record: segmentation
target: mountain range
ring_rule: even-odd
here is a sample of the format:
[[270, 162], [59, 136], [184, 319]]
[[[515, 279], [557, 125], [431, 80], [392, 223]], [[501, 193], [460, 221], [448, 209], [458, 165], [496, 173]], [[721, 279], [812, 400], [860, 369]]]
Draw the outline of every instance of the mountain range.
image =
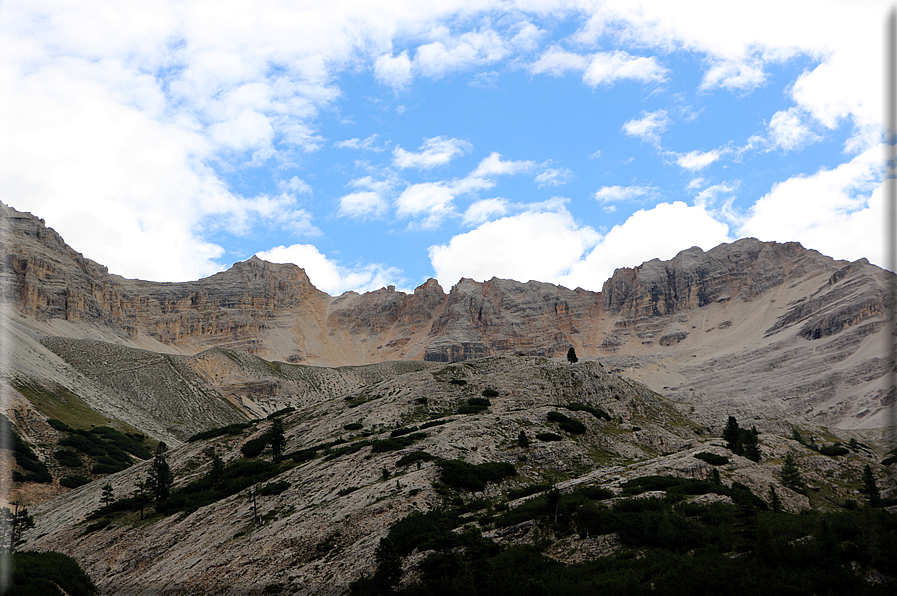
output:
[[[887, 357], [895, 275], [865, 261], [841, 262], [799, 245], [746, 239], [616, 270], [599, 293], [533, 281], [463, 279], [447, 291], [432, 278], [408, 294], [390, 288], [333, 297], [315, 288], [302, 268], [251, 258], [213, 276], [192, 282], [160, 283], [121, 278], [75, 251], [39, 218], [0, 203], [4, 411], [20, 440], [48, 467], [52, 482], [6, 482], [3, 493], [31, 505], [37, 526], [27, 537], [27, 548], [68, 552], [80, 562], [104, 592], [204, 592], [225, 583], [242, 592], [287, 585], [295, 593], [342, 593], [351, 581], [372, 570], [378, 541], [390, 526], [413, 511], [431, 511], [457, 492], [447, 496], [432, 461], [502, 462], [516, 466], [515, 477], [473, 492], [496, 499], [510, 488], [547, 482], [566, 491], [596, 484], [613, 491], [640, 474], [706, 478], [714, 466], [694, 457], [698, 452], [728, 453], [719, 438], [728, 415], [761, 432], [763, 461], [734, 456], [722, 478], [761, 493], [775, 485], [789, 510], [826, 506], [855, 497], [860, 470], [871, 462], [880, 472], [895, 400], [893, 362]], [[282, 489], [260, 506], [245, 490], [176, 516], [116, 518], [100, 531], [84, 531], [107, 482], [121, 495], [131, 495], [152, 463], [131, 454], [128, 468], [109, 474], [95, 471], [99, 456], [79, 452], [72, 467], [57, 456], [68, 437], [110, 427], [143, 441], [148, 449], [165, 441], [178, 488], [209, 475], [215, 457], [234, 465], [247, 458], [245, 444], [270, 435], [274, 419], [283, 421], [290, 466], [276, 469]], [[782, 486], [777, 469], [787, 453], [799, 453], [803, 473], [816, 488], [808, 495]], [[812, 450], [814, 439], [839, 444], [853, 438], [865, 447], [837, 460]], [[562, 408], [583, 426], [583, 433], [556, 434]], [[558, 436], [521, 448], [519, 434]], [[397, 456], [426, 452], [416, 466], [399, 465]], [[85, 483], [70, 490], [61, 481], [75, 471]], [[511, 540], [495, 528], [490, 540]], [[580, 361], [566, 361], [571, 346]]]

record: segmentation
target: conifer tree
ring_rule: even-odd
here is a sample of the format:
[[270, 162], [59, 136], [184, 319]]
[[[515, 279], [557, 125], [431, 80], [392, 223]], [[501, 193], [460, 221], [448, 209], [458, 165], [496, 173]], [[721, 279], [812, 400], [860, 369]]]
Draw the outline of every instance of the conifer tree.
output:
[[529, 447], [530, 443], [529, 439], [526, 434], [522, 429], [518, 436], [518, 446], [525, 448]]
[[737, 452], [738, 445], [740, 437], [740, 429], [737, 421], [734, 416], [729, 416], [726, 426], [724, 428], [722, 436], [727, 443], [727, 448], [733, 452]]
[[757, 435], [754, 431], [747, 431], [742, 433], [741, 441], [743, 445], [744, 456], [755, 462], [759, 462], [761, 458], [761, 452], [759, 448], [759, 443]]
[[570, 346], [567, 353], [566, 357], [569, 363], [574, 363], [578, 362], [578, 358], [576, 354], [575, 350], [573, 346]]
[[272, 427], [270, 439], [270, 444], [273, 456], [273, 460], [275, 463], [279, 461], [283, 453], [285, 445], [285, 439], [283, 426], [280, 418], [275, 418], [272, 424]]
[[777, 513], [781, 511], [782, 507], [782, 503], [773, 485], [770, 485], [769, 490], [769, 496], [770, 506], [772, 511]]
[[165, 456], [167, 449], [167, 445], [163, 442], [159, 442], [157, 449], [156, 454], [152, 462], [147, 479], [148, 486], [150, 492], [158, 503], [165, 500], [169, 497], [174, 478]]
[[864, 469], [863, 476], [863, 487], [862, 491], [868, 501], [870, 506], [875, 507], [880, 504], [880, 495], [875, 478], [870, 466], [867, 464]]
[[101, 502], [105, 507], [115, 501], [114, 494], [114, 490], [111, 484], [107, 483], [102, 487], [102, 491]]
[[780, 477], [784, 485], [795, 490], [805, 487], [797, 466], [791, 453], [789, 453], [786, 457], [780, 472]]

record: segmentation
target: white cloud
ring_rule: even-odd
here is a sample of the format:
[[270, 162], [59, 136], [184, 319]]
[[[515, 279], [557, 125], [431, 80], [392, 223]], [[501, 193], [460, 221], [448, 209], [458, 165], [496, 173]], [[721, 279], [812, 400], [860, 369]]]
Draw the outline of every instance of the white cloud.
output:
[[397, 213], [400, 217], [411, 217], [426, 215], [426, 219], [420, 224], [425, 228], [434, 228], [444, 219], [454, 213], [453, 203], [456, 193], [452, 187], [442, 182], [428, 182], [409, 185], [401, 194], [396, 201]]
[[463, 223], [466, 225], [478, 225], [490, 220], [497, 216], [504, 216], [508, 211], [509, 206], [507, 199], [497, 198], [491, 198], [478, 201], [470, 205], [463, 215]]
[[258, 252], [255, 256], [274, 263], [293, 263], [305, 270], [312, 284], [317, 288], [333, 296], [352, 290], [360, 292], [370, 291], [390, 285], [398, 285], [403, 281], [400, 270], [380, 264], [370, 264], [357, 266], [353, 268], [345, 267], [321, 254], [315, 246], [307, 244], [297, 244], [289, 246], [278, 246], [266, 251]]
[[705, 73], [700, 88], [707, 90], [717, 87], [722, 87], [731, 91], [736, 90], [747, 91], [759, 86], [767, 79], [761, 64], [757, 62], [751, 63], [744, 60], [725, 60], [715, 62]]
[[642, 111], [642, 117], [637, 119], [635, 118], [624, 123], [622, 129], [625, 134], [637, 137], [646, 142], [650, 142], [659, 148], [660, 142], [660, 136], [666, 129], [670, 121], [666, 110], [661, 109], [653, 112], [648, 112]]
[[740, 236], [754, 236], [762, 240], [797, 241], [804, 245], [836, 258], [853, 260], [864, 257], [883, 267], [883, 221], [881, 207], [881, 145], [865, 150], [848, 162], [830, 170], [823, 169], [812, 175], [793, 177], [776, 185], [754, 204], [738, 232]]
[[340, 198], [339, 215], [356, 218], [362, 218], [372, 216], [379, 216], [385, 213], [388, 207], [388, 203], [379, 193], [372, 191], [360, 191], [351, 193]]
[[379, 146], [375, 145], [379, 136], [378, 134], [374, 134], [362, 140], [355, 138], [349, 139], [335, 143], [334, 146], [345, 149], [367, 150], [369, 151], [380, 152], [385, 150], [386, 146]]
[[394, 57], [388, 54], [385, 54], [377, 58], [374, 64], [374, 71], [376, 79], [381, 83], [397, 89], [403, 89], [413, 78], [411, 61], [408, 56], [407, 52], [403, 51], [400, 55]]
[[548, 74], [556, 77], [565, 75], [569, 71], [583, 72], [583, 82], [592, 87], [608, 84], [612, 84], [621, 79], [630, 79], [645, 83], [663, 81], [667, 72], [654, 57], [633, 56], [623, 51], [601, 52], [585, 56], [552, 47], [541, 55], [538, 60], [528, 68], [532, 74]]
[[282, 192], [291, 192], [297, 194], [312, 194], [313, 191], [310, 185], [297, 176], [294, 176], [287, 181], [281, 181], [278, 185]]
[[740, 186], [740, 180], [732, 183], [722, 183], [710, 186], [699, 192], [695, 197], [695, 205], [707, 208], [713, 205], [716, 199], [720, 195], [734, 193]]
[[430, 169], [436, 166], [448, 164], [454, 157], [462, 155], [471, 150], [472, 146], [468, 141], [440, 136], [426, 139], [421, 147], [421, 151], [417, 153], [409, 152], [398, 146], [394, 149], [394, 164], [401, 169], [414, 168]]
[[595, 198], [599, 201], [604, 203], [628, 201], [656, 196], [659, 189], [655, 187], [638, 185], [625, 187], [616, 185], [603, 187], [595, 193]]
[[712, 150], [706, 152], [694, 151], [684, 154], [678, 155], [677, 162], [679, 166], [692, 172], [703, 169], [719, 159], [722, 153], [722, 150]]
[[569, 169], [565, 168], [561, 169], [553, 168], [549, 168], [536, 176], [534, 180], [540, 188], [547, 186], [559, 186], [565, 184], [574, 177], [574, 173]]
[[623, 223], [611, 229], [591, 251], [574, 265], [567, 274], [557, 277], [555, 282], [573, 288], [578, 286], [595, 291], [600, 290], [604, 281], [611, 277], [616, 267], [634, 267], [653, 258], [669, 259], [682, 250], [695, 246], [707, 250], [729, 240], [727, 225], [717, 220], [701, 207], [692, 207], [680, 202], [669, 203], [661, 203], [650, 209], [637, 211]]
[[481, 178], [500, 175], [513, 175], [528, 172], [536, 165], [531, 161], [515, 161], [511, 160], [503, 161], [500, 154], [496, 152], [492, 152], [489, 156], [483, 159], [477, 167], [470, 175], [472, 177]]
[[440, 78], [449, 72], [460, 70], [466, 68], [495, 62], [507, 56], [511, 49], [498, 33], [490, 29], [465, 33], [456, 38], [447, 37], [444, 39], [419, 46], [415, 52], [414, 63], [415, 68], [423, 75], [432, 78]]
[[786, 110], [778, 111], [772, 117], [769, 124], [769, 135], [774, 148], [779, 148], [786, 152], [798, 149], [819, 139], [802, 120], [798, 108], [793, 107]]
[[599, 240], [600, 236], [591, 227], [578, 225], [565, 208], [552, 211], [531, 211], [485, 223], [470, 232], [454, 236], [447, 244], [431, 246], [428, 252], [437, 278], [445, 288], [454, 285], [462, 276], [482, 280], [498, 277], [525, 281], [533, 279], [543, 281], [552, 280], [563, 274], [578, 261], [582, 254]]
[[699, 177], [691, 180], [686, 186], [686, 190], [690, 191], [700, 187], [704, 184], [705, 178]]
[[630, 79], [644, 83], [664, 81], [667, 70], [660, 66], [654, 57], [637, 57], [621, 51], [616, 51], [611, 53], [600, 53], [593, 56], [591, 61], [583, 76], [583, 81], [593, 87], [604, 84], [611, 84], [621, 79]]

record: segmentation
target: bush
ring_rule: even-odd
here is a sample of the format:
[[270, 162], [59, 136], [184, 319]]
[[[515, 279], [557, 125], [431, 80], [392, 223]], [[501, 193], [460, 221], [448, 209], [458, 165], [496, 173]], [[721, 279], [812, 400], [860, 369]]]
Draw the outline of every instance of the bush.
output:
[[577, 420], [568, 417], [556, 411], [549, 411], [546, 418], [550, 421], [559, 423], [559, 427], [566, 432], [573, 434], [584, 434], [587, 430], [584, 424]]
[[363, 428], [363, 424], [358, 422], [354, 422], [356, 423], [350, 423], [343, 425], [343, 429], [350, 431], [355, 431], [360, 430]]
[[263, 452], [270, 440], [270, 433], [266, 433], [258, 437], [250, 440], [241, 446], [241, 451], [246, 458], [255, 458]]
[[390, 437], [396, 437], [406, 435], [419, 430], [417, 426], [411, 427], [405, 427], [393, 430], [390, 434]]
[[73, 558], [56, 552], [17, 552], [11, 554], [12, 584], [10, 594], [59, 594], [58, 586], [71, 596], [89, 596], [99, 593], [89, 577]]
[[396, 462], [396, 466], [405, 466], [415, 462], [424, 461], [430, 461], [435, 457], [425, 451], [414, 451], [405, 455]]
[[494, 398], [499, 396], [499, 392], [497, 390], [490, 388], [486, 388], [480, 393], [486, 398]]
[[463, 386], [467, 384], [467, 381], [462, 379], [450, 379], [449, 383], [454, 385]]
[[57, 431], [70, 432], [71, 434], [75, 430], [69, 426], [65, 423], [59, 420], [55, 419], [48, 419], [47, 421], [50, 426]]
[[821, 454], [829, 456], [839, 456], [848, 454], [849, 450], [839, 444], [832, 445], [825, 445], [820, 448], [819, 451]]
[[536, 484], [516, 489], [513, 489], [507, 492], [507, 498], [510, 500], [514, 500], [549, 490], [552, 486], [549, 484]]
[[279, 482], [269, 483], [262, 487], [260, 491], [259, 490], [259, 495], [266, 496], [271, 496], [279, 494], [283, 492], [288, 489], [291, 485], [291, 483], [287, 481], [281, 481]]
[[590, 413], [595, 417], [599, 419], [603, 419], [607, 421], [611, 421], [612, 417], [602, 409], [580, 403], [573, 403], [565, 405], [560, 405], [560, 406], [572, 411], [585, 411]]
[[428, 434], [419, 432], [408, 435], [381, 440], [377, 441], [372, 444], [372, 452], [376, 453], [393, 451], [402, 449], [409, 446], [417, 441], [427, 437]]
[[466, 405], [462, 405], [457, 409], [457, 413], [462, 414], [474, 414], [479, 413], [487, 409], [491, 404], [490, 400], [486, 398], [471, 398], [467, 400]]
[[82, 535], [85, 535], [105, 528], [111, 524], [111, 520], [107, 518], [103, 518], [98, 521], [88, 525], [85, 529]]
[[422, 430], [433, 427], [445, 424], [453, 420], [447, 420], [443, 419], [441, 420], [434, 420], [424, 423], [419, 426], [419, 429]]
[[724, 465], [729, 463], [728, 457], [715, 454], [707, 452], [701, 452], [694, 455], [694, 457], [715, 466]]
[[488, 462], [476, 465], [470, 464], [461, 460], [436, 460], [441, 469], [440, 481], [451, 487], [475, 491], [482, 491], [487, 483], [496, 483], [509, 476], [516, 475], [516, 470], [511, 463]]
[[74, 451], [68, 450], [57, 450], [54, 454], [54, 458], [61, 464], [68, 467], [81, 467], [83, 463], [79, 456]]
[[89, 479], [81, 475], [68, 475], [70, 476], [63, 477], [60, 481], [60, 485], [67, 488], [76, 488], [83, 485], [87, 484], [91, 481]]
[[563, 440], [563, 437], [554, 433], [546, 432], [548, 433], [537, 433], [536, 437], [538, 440], [546, 442], [559, 441]]
[[267, 416], [267, 419], [272, 419], [295, 411], [295, 407], [290, 406], [283, 408], [272, 413]]

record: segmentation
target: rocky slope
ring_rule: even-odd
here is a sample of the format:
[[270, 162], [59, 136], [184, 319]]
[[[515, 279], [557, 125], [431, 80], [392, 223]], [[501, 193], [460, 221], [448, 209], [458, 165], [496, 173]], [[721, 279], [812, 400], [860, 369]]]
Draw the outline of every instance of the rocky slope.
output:
[[[731, 456], [730, 465], [719, 468], [725, 483], [740, 482], [761, 495], [773, 484], [790, 511], [808, 507], [808, 498], [782, 486], [777, 478], [782, 456], [796, 452], [806, 480], [833, 503], [854, 496], [859, 471], [867, 462], [877, 466], [877, 453], [862, 451], [837, 460], [821, 456], [792, 440], [762, 433], [763, 462], [755, 463], [727, 452], [715, 438], [686, 418], [665, 398], [593, 362], [561, 363], [538, 357], [491, 357], [399, 375], [346, 395], [310, 402], [284, 417], [288, 453], [341, 439], [347, 442], [321, 451], [312, 459], [289, 464], [268, 483], [285, 482], [289, 486], [280, 494], [252, 498], [248, 489], [191, 512], [140, 519], [136, 512], [116, 515], [107, 527], [89, 532], [87, 515], [99, 507], [101, 485], [108, 480], [119, 497], [129, 495], [146, 472], [148, 462], [67, 493], [33, 509], [37, 525], [24, 548], [61, 551], [76, 558], [105, 593], [262, 593], [276, 586], [290, 594], [341, 594], [352, 580], [373, 570], [375, 548], [391, 523], [415, 511], [427, 511], [452, 498], [490, 498], [499, 502], [509, 488], [549, 482], [566, 491], [580, 485], [598, 485], [615, 491], [628, 478], [660, 474], [706, 479], [712, 467], [693, 456], [703, 450]], [[467, 491], [438, 492], [439, 469], [431, 460], [400, 466], [399, 458], [419, 449], [437, 457], [473, 463], [506, 462], [516, 467], [516, 476], [474, 494]], [[169, 460], [177, 478], [176, 488], [209, 473], [213, 450], [228, 464], [241, 457], [240, 446], [270, 429], [271, 422], [262, 419], [238, 436], [229, 435], [185, 445], [170, 454]], [[443, 416], [410, 446], [382, 452], [369, 443], [356, 450], [341, 453], [336, 447], [388, 439], [393, 429], [422, 425], [436, 414]], [[546, 415], [558, 410], [581, 422], [587, 429], [580, 435], [563, 432]], [[458, 414], [459, 408], [488, 389], [498, 392], [485, 412]], [[515, 540], [533, 530], [530, 526], [494, 533], [493, 540]], [[607, 419], [561, 407], [576, 402], [608, 413]], [[563, 550], [568, 558], [589, 540], [565, 541]], [[562, 435], [561, 440], [546, 442], [535, 439], [541, 431]], [[529, 447], [519, 447], [517, 437], [522, 430], [532, 439]], [[362, 428], [349, 432], [345, 427], [353, 422]]]
[[794, 243], [778, 244], [746, 239], [706, 251], [690, 248], [666, 263], [655, 259], [634, 268], [619, 268], [598, 293], [540, 283], [493, 279], [481, 283], [466, 278], [447, 292], [431, 279], [409, 295], [386, 288], [360, 295], [352, 292], [333, 298], [315, 289], [301, 268], [251, 259], [206, 279], [183, 283], [155, 283], [123, 279], [77, 253], [39, 219], [0, 205], [5, 235], [0, 244], [3, 256], [0, 278], [6, 309], [0, 323], [12, 349], [4, 374], [64, 385], [79, 394], [99, 391], [40, 341], [48, 336], [98, 340], [154, 352], [192, 356], [212, 348], [247, 352], [272, 361], [325, 366], [361, 365], [392, 360], [460, 361], [495, 354], [562, 356], [572, 344], [582, 358], [600, 358], [678, 401], [694, 402], [698, 413], [726, 408], [754, 417], [799, 416], [820, 424], [849, 428], [882, 428], [888, 424], [890, 366], [882, 354], [885, 314], [893, 309], [888, 289], [894, 276], [862, 260], [852, 263], [834, 260]]

